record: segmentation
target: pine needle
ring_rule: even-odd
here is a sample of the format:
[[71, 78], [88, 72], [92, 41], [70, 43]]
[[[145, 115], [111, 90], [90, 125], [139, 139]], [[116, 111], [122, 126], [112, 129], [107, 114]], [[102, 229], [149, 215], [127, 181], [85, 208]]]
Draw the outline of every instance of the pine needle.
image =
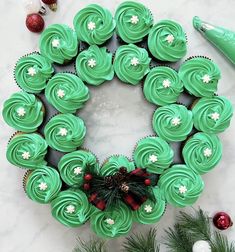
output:
[[227, 237], [226, 237], [218, 232], [219, 231], [215, 231], [214, 234], [214, 238], [209, 242], [211, 247], [212, 252], [235, 252], [235, 246], [233, 242], [231, 243], [229, 243]]
[[80, 238], [78, 238], [78, 243], [79, 243], [76, 248], [74, 248], [73, 252], [108, 252], [108, 251], [105, 246], [105, 241], [104, 241], [100, 239], [91, 239], [88, 241], [84, 241]]
[[157, 230], [153, 228], [152, 228], [145, 234], [134, 234], [126, 238], [126, 239], [123, 244], [123, 252], [158, 252], [160, 251], [160, 247], [156, 242], [156, 232]]

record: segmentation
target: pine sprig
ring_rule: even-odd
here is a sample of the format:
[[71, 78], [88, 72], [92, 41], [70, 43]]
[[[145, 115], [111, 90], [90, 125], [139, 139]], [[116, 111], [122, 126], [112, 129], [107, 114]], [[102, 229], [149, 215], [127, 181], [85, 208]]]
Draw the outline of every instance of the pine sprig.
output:
[[126, 238], [126, 239], [123, 244], [123, 252], [160, 252], [160, 247], [161, 246], [157, 245], [156, 238], [156, 234], [157, 230], [152, 228], [144, 235], [142, 234], [134, 234]]
[[209, 243], [211, 247], [211, 251], [214, 252], [235, 252], [235, 246], [234, 242], [230, 243], [229, 243], [227, 238], [223, 235], [216, 231], [214, 233], [214, 238], [209, 241]]
[[88, 241], [84, 241], [80, 238], [78, 238], [78, 244], [76, 248], [74, 248], [73, 252], [108, 252], [107, 248], [105, 246], [105, 241], [98, 239], [91, 239]]

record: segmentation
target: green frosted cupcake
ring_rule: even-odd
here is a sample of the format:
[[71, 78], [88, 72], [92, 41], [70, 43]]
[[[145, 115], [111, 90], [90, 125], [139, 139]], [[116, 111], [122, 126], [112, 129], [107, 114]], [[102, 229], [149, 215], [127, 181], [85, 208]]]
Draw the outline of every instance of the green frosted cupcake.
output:
[[77, 109], [79, 109], [83, 107], [85, 103], [89, 98], [89, 90], [84, 84], [81, 79], [76, 76], [76, 75], [69, 73], [58, 73], [50, 79], [45, 90], [45, 94], [48, 102], [52, 105], [59, 111], [63, 113], [75, 113]]
[[147, 169], [148, 172], [160, 174], [167, 168], [170, 166], [173, 161], [174, 153], [173, 149], [171, 148], [167, 142], [159, 137], [147, 137], [145, 138], [140, 140], [137, 144], [136, 148], [135, 148], [133, 157], [135, 162], [136, 166], [141, 168], [143, 169]]
[[171, 20], [163, 20], [158, 23], [154, 25], [152, 29], [150, 31], [148, 38], [148, 47], [152, 55], [157, 59], [163, 61], [175, 62], [179, 60], [185, 56], [187, 51], [187, 47], [186, 42], [187, 42], [184, 30], [182, 29], [181, 25]]
[[59, 174], [55, 169], [50, 167], [44, 166], [33, 171], [27, 172], [24, 178], [24, 188], [29, 198], [39, 203], [45, 204], [51, 202], [52, 199], [56, 197], [59, 192], [61, 188], [62, 184]]
[[185, 87], [189, 93], [195, 96], [200, 97], [207, 96], [205, 97], [210, 97], [214, 95], [217, 91], [217, 86], [218, 82], [221, 77], [221, 74], [219, 69], [218, 66], [209, 59], [201, 57], [196, 57], [185, 61], [180, 67], [179, 71], [179, 75]]
[[149, 67], [151, 59], [149, 58], [148, 53], [145, 49], [138, 47], [137, 46], [133, 44], [128, 44], [130, 45], [126, 45], [120, 46], [116, 52], [114, 60], [114, 68], [115, 72], [120, 80], [126, 83], [134, 85], [137, 85], [150, 70], [150, 67]]
[[58, 164], [58, 169], [59, 169], [62, 180], [68, 185], [72, 186], [73, 185], [80, 186], [82, 185], [84, 181], [84, 177], [85, 173], [97, 173], [98, 171], [99, 165], [96, 157], [91, 152], [83, 150], [79, 150], [67, 154], [63, 156], [60, 160]]
[[233, 108], [231, 103], [229, 100], [222, 96], [217, 96], [209, 98], [203, 97], [205, 98], [200, 98], [193, 107], [192, 111], [193, 113], [193, 120], [195, 128], [206, 133], [219, 133], [224, 131], [229, 127], [230, 123], [233, 113]]
[[43, 56], [38, 53], [33, 53], [31, 54], [30, 54], [20, 58], [16, 64], [14, 71], [14, 76], [17, 83], [19, 87], [25, 91], [32, 93], [40, 93], [46, 86], [47, 81], [52, 75], [54, 71], [54, 70], [51, 63]]
[[66, 25], [62, 24], [54, 24], [49, 26], [43, 31], [43, 32], [40, 37], [39, 45], [41, 54], [47, 58], [52, 62], [54, 62], [60, 64], [65, 64], [69, 62], [77, 55], [78, 49], [78, 42], [76, 34], [71, 28]]
[[76, 70], [79, 77], [84, 81], [89, 84], [97, 86], [98, 85], [102, 84], [103, 82], [112, 80], [114, 76], [114, 72], [112, 64], [112, 54], [108, 52], [107, 51], [106, 47], [99, 48], [99, 47], [95, 45], [91, 45], [88, 49], [81, 52], [78, 56], [76, 60]]
[[187, 166], [182, 164], [177, 165], [173, 165], [170, 169], [168, 169], [161, 175], [159, 180], [158, 185], [161, 188], [168, 203], [176, 207], [181, 207], [190, 206], [194, 204], [197, 200], [202, 192], [204, 187], [204, 183], [200, 176]]
[[103, 237], [104, 238], [112, 238], [121, 236], [127, 234], [130, 230], [132, 226], [132, 211], [124, 203], [120, 202], [118, 203], [120, 204], [115, 207], [110, 208], [104, 211], [99, 211], [91, 217], [91, 227], [94, 232], [99, 236]]
[[51, 203], [52, 216], [58, 221], [64, 225], [70, 227], [76, 227], [80, 226], [86, 222], [90, 216], [90, 204], [88, 201], [87, 197], [83, 191], [79, 190], [74, 191], [72, 190], [64, 190], [66, 191], [61, 191], [57, 196]]
[[142, 224], [153, 224], [159, 221], [163, 214], [164, 214], [166, 206], [166, 203], [163, 196], [161, 191], [159, 187], [155, 187], [154, 189], [153, 187], [153, 192], [155, 199], [156, 200], [152, 200], [148, 199], [140, 206], [140, 208], [134, 211], [133, 212], [133, 217], [134, 221], [135, 221]]
[[193, 119], [192, 112], [189, 110], [184, 106], [183, 105], [171, 104], [172, 105], [168, 105], [158, 108], [154, 113], [152, 122], [154, 131], [162, 138], [167, 141], [174, 142], [181, 141], [185, 140], [192, 130], [193, 126]]
[[182, 152], [184, 160], [187, 166], [191, 168], [200, 174], [203, 174], [208, 172], [216, 166], [219, 162], [222, 156], [222, 145], [219, 139], [216, 135], [212, 134], [203, 133], [199, 132], [199, 133], [194, 134], [185, 144]]
[[160, 66], [152, 69], [147, 76], [144, 83], [144, 87], [143, 90], [145, 98], [150, 102], [154, 104], [163, 106], [168, 104], [175, 103], [178, 99], [180, 95], [183, 91], [183, 84], [180, 79], [178, 73], [174, 70], [168, 67], [164, 66]]
[[134, 162], [131, 161], [126, 157], [122, 155], [115, 155], [117, 156], [112, 156], [107, 159], [102, 166], [100, 170], [100, 175], [104, 176], [113, 175], [117, 172], [119, 171], [119, 169], [123, 167], [127, 169], [127, 172], [129, 172], [135, 169], [135, 167]]
[[44, 166], [48, 163], [45, 160], [45, 156], [47, 153], [47, 148], [48, 146], [46, 142], [39, 134], [34, 133], [30, 134], [18, 133], [13, 136], [8, 145], [7, 148], [6, 156], [8, 161], [12, 164], [24, 169], [29, 169], [33, 170]]
[[5, 121], [8, 125], [16, 129], [17, 130], [22, 131], [28, 133], [36, 131], [41, 124], [42, 124], [44, 115], [44, 108], [42, 102], [38, 99], [33, 94], [29, 94], [25, 92], [18, 92], [13, 94], [12, 94], [10, 98], [5, 101], [3, 105], [3, 109], [2, 114]]
[[112, 37], [116, 24], [113, 18], [111, 13], [108, 9], [104, 8], [99, 5], [95, 4], [91, 4], [86, 7], [82, 9], [78, 12], [74, 18], [73, 22], [75, 30], [77, 34], [78, 39], [87, 43], [90, 45], [94, 45], [95, 44], [100, 45], [107, 41], [108, 39]]
[[129, 43], [135, 43], [139, 42], [143, 40], [143, 38], [147, 36], [153, 24], [153, 19], [150, 10], [140, 3], [132, 1], [128, 1], [121, 3], [117, 9], [115, 14], [115, 18], [117, 26], [117, 33], [118, 35], [124, 42]]
[[76, 116], [72, 114], [60, 114], [51, 118], [49, 122], [45, 125], [44, 132], [45, 138], [49, 146], [54, 149], [59, 151], [66, 152], [70, 152], [76, 150], [77, 147], [81, 146], [84, 140], [86, 132], [86, 128], [84, 123], [83, 120]]

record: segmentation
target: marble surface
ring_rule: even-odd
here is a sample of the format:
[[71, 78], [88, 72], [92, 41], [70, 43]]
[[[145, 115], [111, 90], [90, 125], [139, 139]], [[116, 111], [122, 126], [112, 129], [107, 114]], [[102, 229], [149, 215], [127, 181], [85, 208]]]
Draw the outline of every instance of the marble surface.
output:
[[[1, 116], [0, 121], [1, 134], [0, 139], [1, 150], [0, 155], [1, 164], [0, 173], [0, 252], [11, 252], [15, 251], [22, 252], [68, 252], [72, 250], [76, 242], [76, 237], [88, 238], [92, 234], [88, 224], [78, 229], [65, 228], [50, 216], [50, 206], [37, 204], [29, 200], [24, 193], [21, 180], [24, 172], [8, 163], [5, 157], [6, 147], [9, 137], [14, 131], [4, 123]], [[113, 82], [104, 84], [101, 88], [91, 88], [92, 98], [80, 115], [86, 122], [88, 129], [88, 135], [84, 146], [95, 152], [101, 161], [115, 153], [131, 156], [134, 145], [138, 139], [153, 133], [150, 122], [154, 107], [144, 101], [140, 86], [134, 87], [125, 85], [115, 80]], [[185, 28], [188, 38], [188, 55], [207, 55], [218, 64], [222, 71], [222, 79], [219, 86], [219, 94], [227, 96], [235, 106], [235, 68], [215, 49], [192, 28], [191, 22], [193, 15], [198, 15], [203, 19], [233, 29], [235, 20], [234, 14], [235, 4], [234, 0], [213, 1], [209, 0], [142, 0], [151, 9], [156, 21], [167, 18], [179, 21]], [[15, 63], [20, 56], [38, 49], [38, 35], [28, 32], [24, 25], [25, 14], [22, 5], [22, 1], [10, 0], [1, 0], [0, 5], [0, 21], [1, 40], [0, 53], [1, 57], [0, 70], [0, 98], [1, 108], [4, 100], [8, 98], [10, 94], [20, 89], [14, 82], [12, 73]], [[224, 148], [222, 160], [215, 170], [203, 176], [205, 183], [205, 189], [201, 197], [193, 207], [199, 206], [213, 215], [216, 211], [227, 211], [235, 220], [235, 203], [234, 199], [235, 185], [235, 154], [235, 120], [232, 120], [231, 127], [224, 133], [220, 135]], [[90, 0], [80, 1], [67, 0], [59, 2], [59, 10], [55, 13], [50, 13], [45, 18], [47, 24], [61, 22], [71, 25], [75, 13], [87, 4], [94, 2]], [[175, 217], [179, 210], [168, 206], [164, 218], [157, 224], [158, 230], [158, 239], [162, 240], [163, 230], [174, 223]], [[115, 9], [121, 1], [117, 0], [110, 1], [98, 0], [96, 2], [108, 8], [114, 13]], [[122, 238], [109, 241], [111, 252], [120, 251], [120, 245]], [[232, 228], [225, 232], [230, 239], [235, 239], [235, 230]], [[149, 226], [134, 225], [133, 231], [144, 231]]]

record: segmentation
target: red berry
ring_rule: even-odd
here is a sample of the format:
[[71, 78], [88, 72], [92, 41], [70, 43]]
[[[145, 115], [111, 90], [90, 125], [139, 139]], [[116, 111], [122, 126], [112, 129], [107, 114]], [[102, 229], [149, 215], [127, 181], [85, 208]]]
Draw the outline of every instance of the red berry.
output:
[[230, 217], [227, 213], [223, 212], [218, 212], [213, 218], [213, 222], [216, 227], [221, 230], [224, 230], [232, 226], [233, 225], [232, 221]]
[[54, 4], [58, 1], [56, 0], [42, 0], [42, 2], [48, 5]]
[[85, 173], [84, 179], [87, 181], [93, 180], [91, 179], [93, 178], [91, 174], [87, 173], [86, 175]]
[[37, 33], [42, 31], [44, 27], [44, 20], [40, 15], [35, 13], [36, 14], [31, 14], [27, 16], [26, 21], [26, 25], [28, 29], [32, 32], [36, 32]]
[[83, 186], [84, 190], [88, 191], [90, 188], [90, 184], [89, 183], [85, 183]]
[[151, 180], [149, 179], [145, 179], [144, 182], [146, 186], [150, 186], [151, 184]]

